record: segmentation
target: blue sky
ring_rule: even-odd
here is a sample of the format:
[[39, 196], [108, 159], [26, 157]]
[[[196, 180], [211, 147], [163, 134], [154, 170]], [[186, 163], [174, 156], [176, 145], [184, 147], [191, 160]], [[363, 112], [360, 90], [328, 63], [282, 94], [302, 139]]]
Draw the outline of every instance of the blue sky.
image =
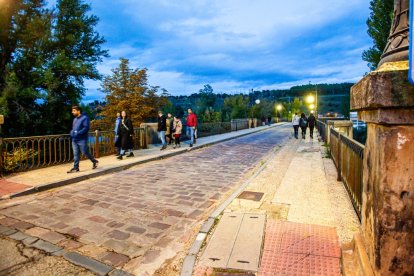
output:
[[[288, 88], [294, 85], [306, 84], [310, 81], [316, 83], [357, 82], [369, 69], [361, 58], [362, 51], [369, 48], [372, 43], [366, 32], [366, 20], [369, 15], [369, 1], [363, 0], [197, 0], [190, 1], [185, 0], [89, 0], [93, 13], [101, 19], [96, 30], [108, 40], [103, 48], [109, 49], [110, 57], [97, 67], [102, 74], [110, 74], [110, 69], [118, 66], [120, 57], [128, 58], [133, 68], [148, 68], [150, 85], [157, 85], [168, 90], [171, 95], [188, 95], [196, 92], [206, 84], [210, 84], [216, 92], [237, 93], [251, 90]], [[86, 85], [88, 89], [84, 98], [85, 102], [97, 99], [102, 100], [104, 95], [98, 91], [101, 82], [87, 81]]]

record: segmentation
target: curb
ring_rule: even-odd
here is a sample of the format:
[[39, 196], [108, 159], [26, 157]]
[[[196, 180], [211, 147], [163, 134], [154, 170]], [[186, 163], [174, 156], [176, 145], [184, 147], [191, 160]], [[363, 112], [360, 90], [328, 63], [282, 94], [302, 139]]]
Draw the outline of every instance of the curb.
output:
[[204, 223], [200, 229], [188, 253], [184, 259], [180, 274], [180, 276], [192, 276], [193, 271], [197, 256], [199, 252], [206, 237], [213, 227], [214, 223], [225, 209], [252, 181], [256, 179], [259, 174], [266, 168], [271, 158], [275, 155], [271, 153], [267, 156], [266, 160], [252, 176], [241, 185], [222, 203], [215, 209]]
[[0, 225], [0, 236], [9, 238], [17, 242], [21, 242], [26, 247], [32, 247], [42, 251], [47, 255], [50, 255], [58, 257], [63, 257], [67, 261], [75, 265], [86, 269], [98, 275], [107, 275], [108, 273], [111, 275], [117, 275], [130, 276], [132, 275], [123, 270], [117, 269], [109, 265], [91, 258], [78, 253], [78, 252], [67, 251], [61, 247], [53, 244], [49, 242], [36, 237], [25, 234], [15, 229], [6, 226]]
[[285, 122], [281, 122], [273, 125], [264, 129], [261, 129], [247, 133], [237, 135], [221, 140], [211, 142], [201, 145], [194, 145], [193, 148], [185, 150], [177, 151], [150, 158], [119, 166], [106, 169], [89, 174], [76, 177], [64, 180], [53, 182], [38, 186], [30, 188], [26, 190], [1, 197], [0, 196], [0, 201], [18, 197], [23, 196], [29, 195], [41, 192], [55, 188], [72, 184], [89, 179], [112, 173], [117, 172], [128, 169], [134, 166], [159, 160], [186, 153], [186, 152], [191, 151], [235, 139], [271, 129], [276, 127], [283, 126], [289, 123]]

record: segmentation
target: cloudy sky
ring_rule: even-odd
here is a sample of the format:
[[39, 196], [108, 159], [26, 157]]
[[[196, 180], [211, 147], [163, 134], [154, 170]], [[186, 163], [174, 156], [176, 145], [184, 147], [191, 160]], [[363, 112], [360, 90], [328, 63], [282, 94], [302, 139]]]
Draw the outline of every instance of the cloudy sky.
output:
[[[104, 47], [109, 50], [110, 58], [105, 59], [98, 67], [102, 74], [109, 74], [111, 68], [118, 67], [120, 57], [129, 58], [133, 68], [148, 68], [150, 85], [157, 85], [168, 90], [171, 95], [186, 95], [196, 92], [206, 84], [210, 84], [216, 92], [238, 93], [256, 89], [287, 88], [297, 84], [318, 83], [355, 82], [369, 69], [361, 58], [362, 51], [370, 47], [372, 43], [366, 32], [366, 20], [369, 15], [369, 1], [365, 0], [194, 0], [89, 0], [93, 13], [101, 19], [96, 30], [108, 40]], [[100, 83], [89, 81], [85, 83], [88, 88], [84, 101], [104, 98], [98, 90]]]

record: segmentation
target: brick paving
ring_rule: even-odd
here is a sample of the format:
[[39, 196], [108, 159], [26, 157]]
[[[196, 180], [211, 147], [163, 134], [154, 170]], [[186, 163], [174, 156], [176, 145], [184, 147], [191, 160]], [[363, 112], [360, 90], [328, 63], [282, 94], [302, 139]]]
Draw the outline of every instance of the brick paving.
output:
[[82, 250], [81, 245], [93, 244], [97, 247], [83, 253], [110, 265], [123, 267], [136, 274], [142, 264], [155, 263], [162, 264], [165, 260], [163, 250], [183, 250], [185, 240], [191, 240], [191, 230], [202, 222], [215, 205], [222, 201], [223, 197], [238, 186], [248, 173], [277, 145], [286, 141], [290, 131], [290, 127], [279, 127], [274, 129], [240, 138], [159, 161], [143, 164], [121, 172], [93, 179], [57, 189], [50, 192], [32, 196], [30, 201], [0, 210], [0, 214], [7, 217], [0, 219], [0, 224], [11, 226], [24, 223], [29, 227], [25, 231], [71, 250]]
[[288, 222], [267, 221], [266, 232], [263, 252], [259, 274], [264, 276], [279, 275], [341, 275], [340, 264], [340, 247], [336, 230], [334, 227]]

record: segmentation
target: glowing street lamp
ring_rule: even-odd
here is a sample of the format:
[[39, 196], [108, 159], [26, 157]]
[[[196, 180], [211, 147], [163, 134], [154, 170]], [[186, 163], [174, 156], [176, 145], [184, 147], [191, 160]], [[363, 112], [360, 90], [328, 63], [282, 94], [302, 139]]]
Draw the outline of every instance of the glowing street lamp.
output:
[[309, 106], [311, 110], [314, 110], [315, 109], [315, 105], [314, 104], [310, 104], [310, 106]]
[[308, 104], [309, 103], [314, 103], [315, 101], [315, 97], [313, 95], [309, 95], [306, 100]]
[[280, 113], [283, 108], [284, 107], [280, 104], [279, 103], [276, 107], [277, 112], [278, 110], [277, 116], [278, 114], [277, 119], [277, 123], [280, 117]]

